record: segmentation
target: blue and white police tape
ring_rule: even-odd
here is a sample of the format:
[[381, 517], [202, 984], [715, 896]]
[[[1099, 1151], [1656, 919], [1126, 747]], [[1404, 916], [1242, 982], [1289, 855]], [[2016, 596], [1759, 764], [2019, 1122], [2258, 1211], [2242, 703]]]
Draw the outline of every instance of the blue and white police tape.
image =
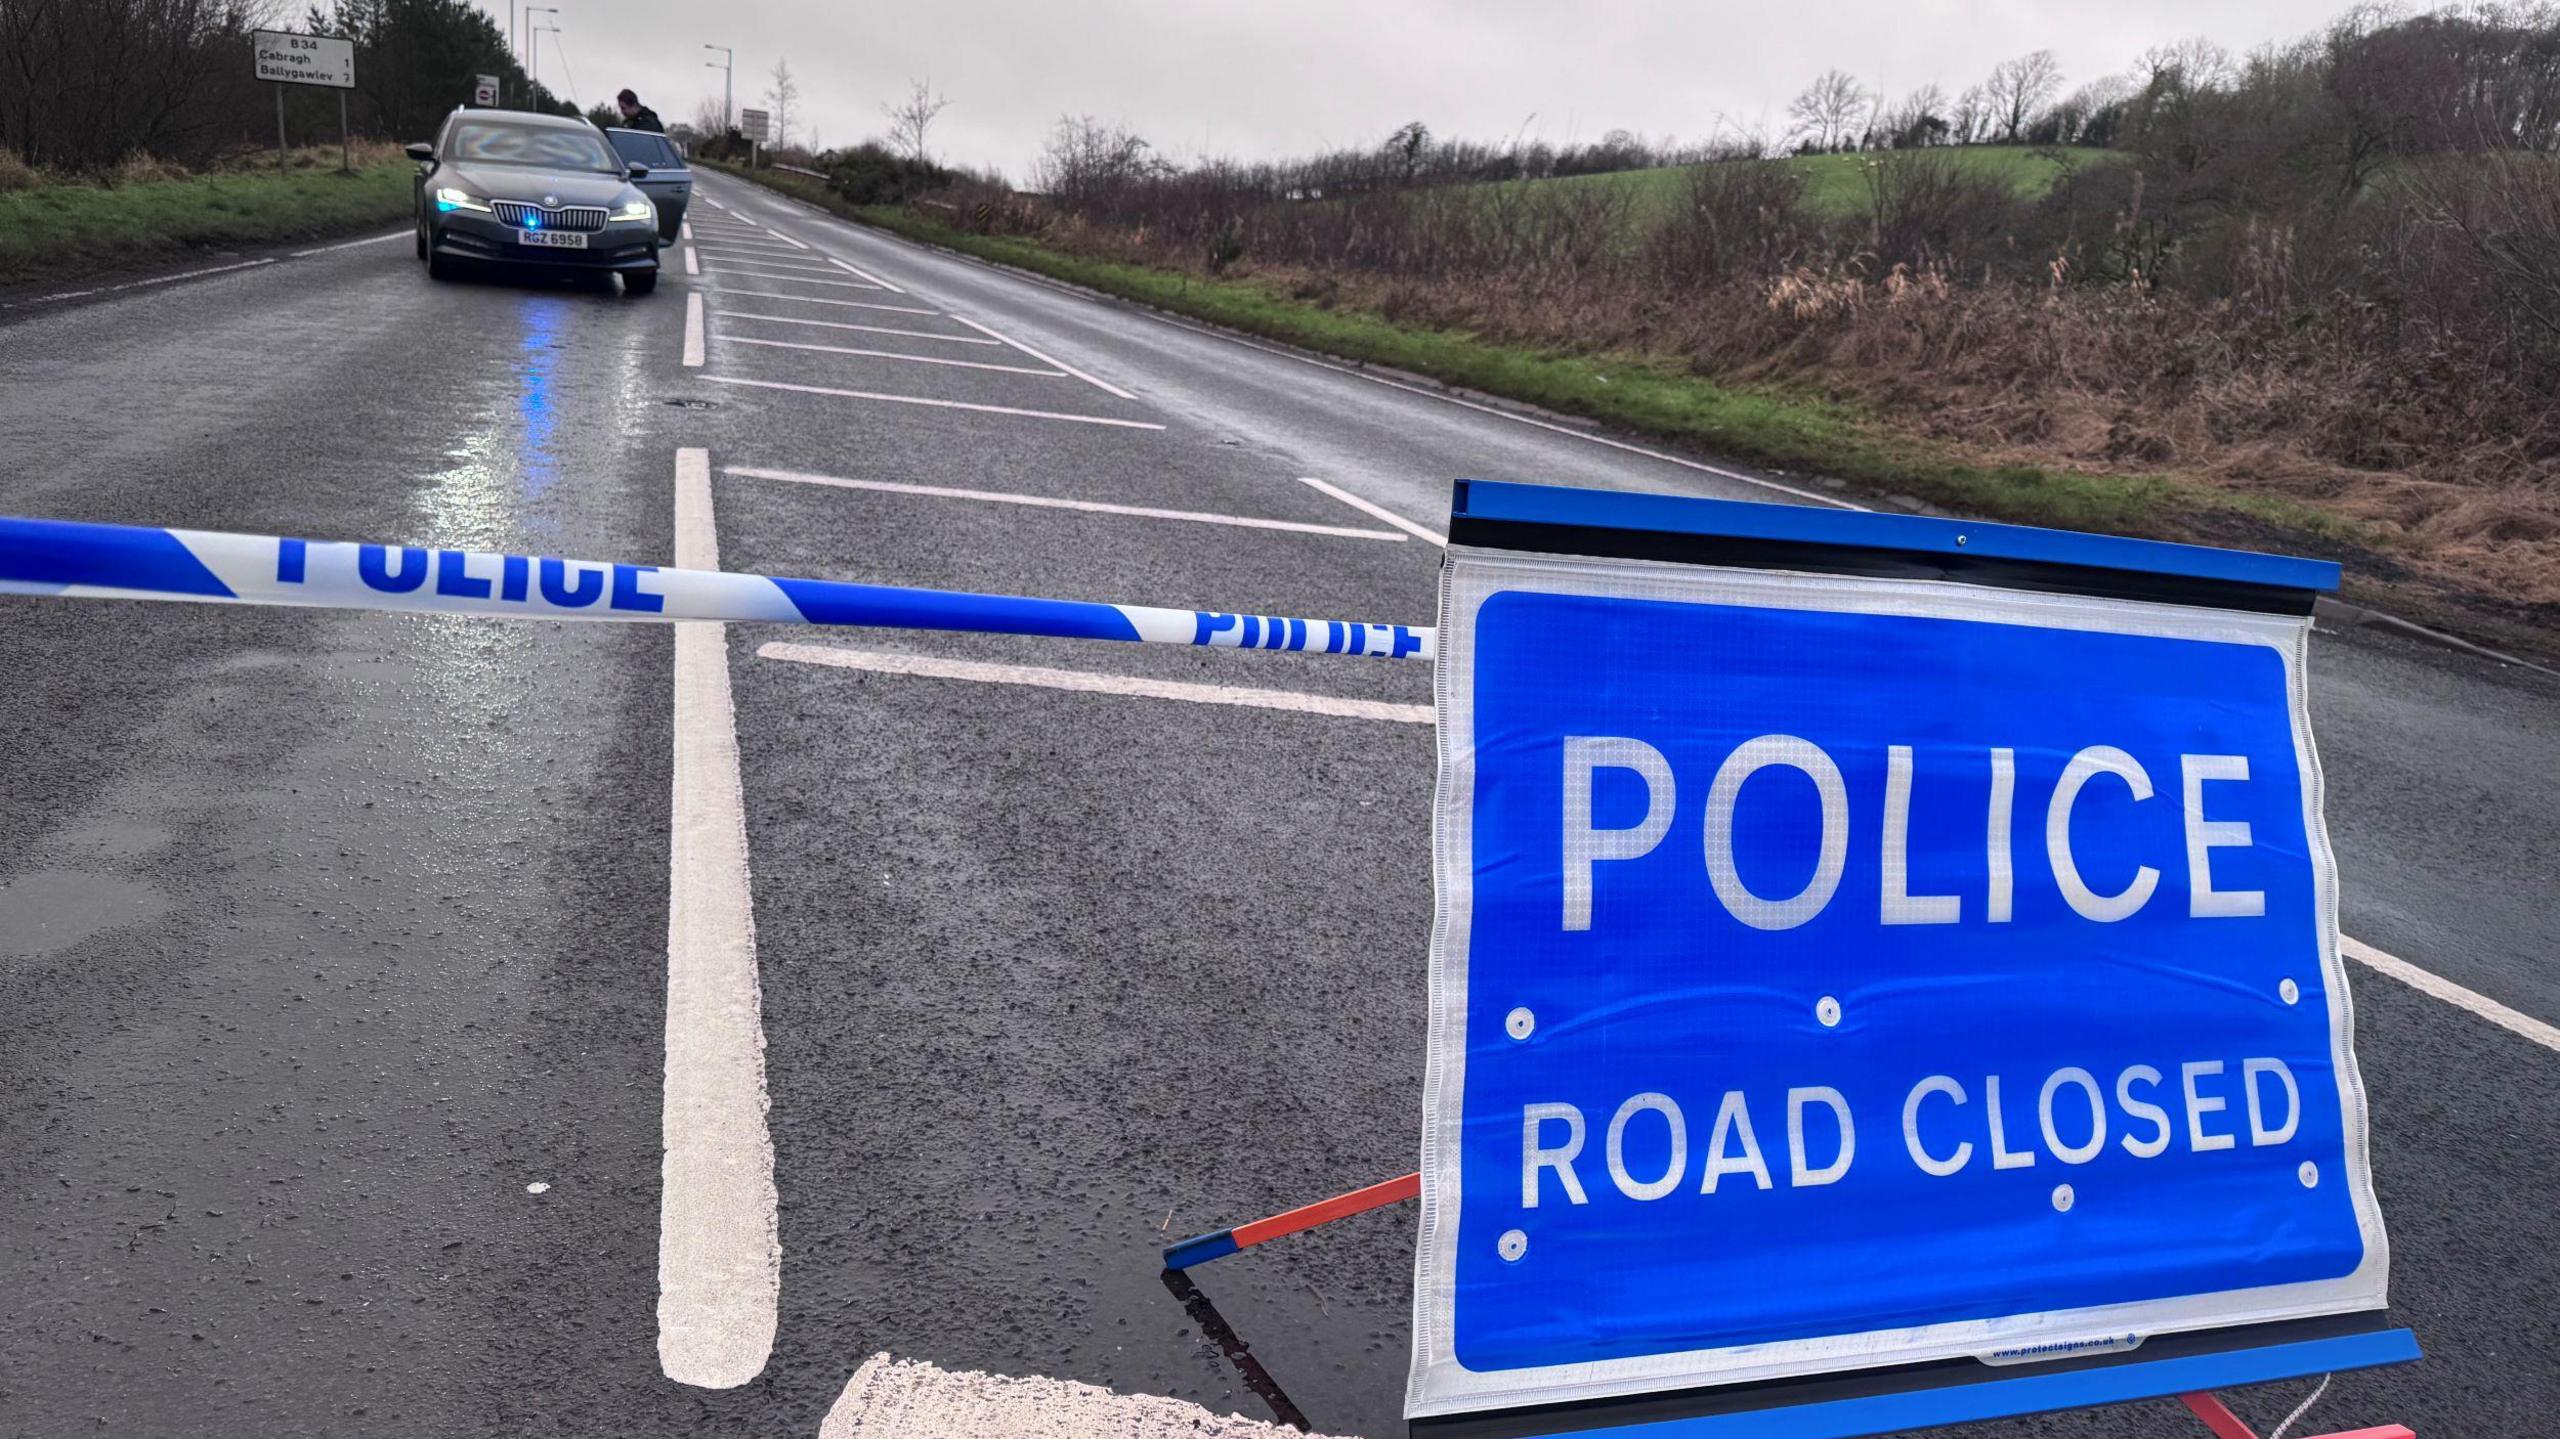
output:
[[1435, 653], [1435, 630], [1423, 627], [1108, 604], [481, 552], [0, 517], [0, 593], [289, 605], [556, 619], [749, 621], [1016, 634], [1430, 660]]

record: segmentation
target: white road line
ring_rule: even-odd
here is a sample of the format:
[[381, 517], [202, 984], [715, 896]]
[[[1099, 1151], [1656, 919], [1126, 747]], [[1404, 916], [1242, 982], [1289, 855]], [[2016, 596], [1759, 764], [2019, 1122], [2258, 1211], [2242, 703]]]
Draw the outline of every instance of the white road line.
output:
[[[675, 626], [673, 733], [658, 1332], [661, 1367], [671, 1380], [707, 1388], [737, 1388], [763, 1372], [777, 1326], [780, 1255], [755, 937], [725, 625], [689, 621]], [[719, 568], [706, 449], [680, 449], [676, 455], [674, 563], [685, 568]]]
[[1015, 493], [828, 476], [748, 466], [725, 466], [723, 474], [857, 490], [1180, 521], [1358, 539], [1403, 542], [1406, 536], [1392, 531], [1226, 515]]
[[771, 266], [778, 269], [810, 272], [827, 276], [834, 276], [838, 271], [824, 266], [798, 263], [797, 257], [789, 256], [784, 252], [748, 251], [715, 243], [703, 246], [705, 253], [724, 264], [751, 264]]
[[292, 252], [291, 258], [301, 258], [413, 237], [414, 231], [404, 229], [362, 239], [296, 251]]
[[895, 293], [906, 293], [902, 288], [882, 277], [862, 269], [838, 258], [829, 255], [823, 257], [832, 265], [871, 281]]
[[1166, 427], [1162, 424], [1109, 417], [1052, 412], [921, 397], [898, 395], [725, 376], [704, 376], [709, 382], [829, 396], [1063, 421], [1161, 432]]
[[941, 312], [931, 309], [821, 297], [814, 297], [742, 290], [723, 289], [725, 296], [781, 300], [795, 303], [828, 305], [914, 315], [939, 316]]
[[2409, 962], [2342, 934], [2340, 938], [2341, 954], [2432, 997], [2466, 1011], [2549, 1050], [2560, 1052], [2560, 1029], [2522, 1013]]
[[746, 275], [753, 278], [778, 279], [788, 282], [877, 291], [881, 287], [858, 281], [815, 278], [803, 275], [748, 269], [733, 262], [724, 261], [718, 273]]
[[723, 318], [764, 321], [924, 339], [987, 346], [999, 345], [999, 341], [973, 336], [962, 336], [863, 324], [741, 312], [719, 311], [712, 313]]
[[700, 291], [692, 291], [686, 296], [686, 317], [682, 353], [682, 364], [689, 368], [698, 368], [704, 363], [705, 353], [704, 343], [705, 335], [703, 300]]
[[114, 285], [45, 295], [12, 303], [8, 308], [62, 301], [170, 283], [278, 263], [275, 258], [269, 257]]
[[761, 226], [764, 232], [797, 249], [808, 250], [809, 246], [769, 226]]
[[1048, 378], [1065, 378], [1063, 372], [940, 357], [916, 355], [872, 349], [776, 340], [724, 334], [721, 338], [723, 345], [746, 345], [884, 359]]
[[1341, 502], [1394, 526], [1412, 536], [1445, 548], [1447, 541], [1445, 536], [1428, 528], [1320, 479], [1301, 476], [1299, 481]]
[[693, 224], [689, 221], [680, 222], [681, 237], [689, 242], [694, 238]]
[[1434, 707], [1323, 695], [954, 659], [895, 652], [866, 651], [778, 641], [765, 644], [756, 653], [763, 658], [889, 674], [1053, 689], [1066, 691], [1270, 709], [1317, 715], [1425, 725], [1434, 723]]
[[1111, 394], [1120, 398], [1133, 401], [1138, 398], [1131, 393], [1057, 360], [1018, 341], [1013, 340], [978, 322], [954, 313], [951, 318], [980, 331]]
[[730, 207], [704, 193], [700, 198], [715, 208], [727, 211]]
[[706, 246], [717, 247], [722, 251], [782, 260], [798, 260], [804, 257], [802, 252], [735, 235], [715, 233], [704, 240]]
[[689, 276], [696, 276], [700, 273], [697, 257], [696, 247], [691, 244], [687, 244], [683, 254], [685, 272]]

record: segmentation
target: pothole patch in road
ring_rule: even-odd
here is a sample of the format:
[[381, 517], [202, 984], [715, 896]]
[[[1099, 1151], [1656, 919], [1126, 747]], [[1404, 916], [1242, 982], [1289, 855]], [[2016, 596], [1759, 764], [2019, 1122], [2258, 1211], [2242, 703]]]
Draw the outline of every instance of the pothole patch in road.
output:
[[666, 398], [662, 403], [666, 405], [680, 408], [709, 410], [722, 407], [720, 402], [706, 399], [687, 397]]

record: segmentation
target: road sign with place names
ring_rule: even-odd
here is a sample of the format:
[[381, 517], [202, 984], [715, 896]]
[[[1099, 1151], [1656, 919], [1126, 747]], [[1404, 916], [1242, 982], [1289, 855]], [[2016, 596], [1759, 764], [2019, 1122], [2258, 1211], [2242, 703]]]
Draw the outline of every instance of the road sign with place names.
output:
[[771, 138], [770, 112], [757, 109], [742, 109], [738, 112], [739, 130], [743, 136], [757, 143], [768, 143]]
[[1408, 1413], [1419, 1417], [1966, 1357], [2001, 1363], [2135, 1348], [2151, 1336], [2382, 1307], [2388, 1251], [2373, 1192], [2305, 683], [2311, 592], [2336, 584], [2328, 564], [1952, 521], [1474, 483], [1463, 485], [1443, 578], [1438, 795], [1422, 1221]]
[[254, 33], [255, 75], [261, 81], [350, 89], [355, 85], [354, 42], [348, 39], [287, 32], [261, 30]]

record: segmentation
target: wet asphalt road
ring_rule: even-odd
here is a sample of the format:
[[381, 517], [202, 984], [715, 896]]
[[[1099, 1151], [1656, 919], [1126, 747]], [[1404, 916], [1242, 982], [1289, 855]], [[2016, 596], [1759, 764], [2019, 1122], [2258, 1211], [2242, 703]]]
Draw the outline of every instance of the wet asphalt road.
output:
[[[1419, 1093], [1431, 747], [1425, 726], [819, 667], [759, 656], [775, 640], [1424, 704], [1427, 667], [1299, 656], [731, 627], [730, 646], [784, 1255], [778, 1337], [761, 1378], [720, 1392], [670, 1383], [655, 1348], [673, 648], [666, 630], [0, 598], [0, 1309], [0, 1434], [807, 1434], [870, 1353], [1154, 1392], [1343, 1433], [1399, 1434], [1413, 1219], [1391, 1210], [1208, 1266], [1188, 1307], [1156, 1274], [1161, 1243], [1411, 1170]], [[660, 561], [671, 554], [674, 452], [709, 450], [721, 560], [730, 569], [1406, 623], [1429, 621], [1438, 552], [1426, 543], [981, 503], [728, 473], [735, 469], [1018, 493], [1401, 533], [1299, 481], [1312, 475], [1431, 526], [1456, 475], [1771, 498], [1748, 484], [1398, 389], [896, 243], [715, 178], [704, 187], [806, 254], [700, 209], [700, 274], [643, 299], [526, 285], [432, 285], [397, 240], [0, 319], [0, 512]], [[2559, 1054], [2361, 969], [2353, 973], [2398, 1312], [2431, 1351], [2416, 1369], [2343, 1378], [2313, 1419], [2473, 1436], [2541, 1434], [2559, 1407]], [[2560, 685], [2383, 639], [2315, 641], [2315, 703], [2349, 933], [2542, 1020], [2559, 1022]], [[2178, 1432], [2172, 1408], [1987, 1428], [2038, 1436]], [[707, 363], [681, 364], [688, 295], [706, 300]], [[1268, 1378], [1252, 1386], [1210, 1335], [1230, 1328]], [[904, 289], [878, 292], [811, 257], [831, 254]], [[2237, 1401], [2271, 1424], [2292, 1390]]]

